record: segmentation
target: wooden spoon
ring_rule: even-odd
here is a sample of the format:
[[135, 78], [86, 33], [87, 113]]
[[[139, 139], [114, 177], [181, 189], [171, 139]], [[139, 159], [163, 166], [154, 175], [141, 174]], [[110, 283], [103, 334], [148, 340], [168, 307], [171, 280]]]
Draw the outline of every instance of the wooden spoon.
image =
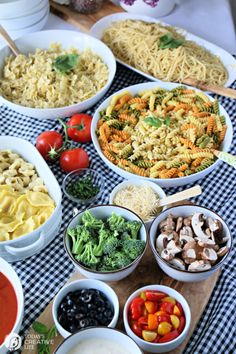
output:
[[12, 51], [16, 56], [20, 54], [21, 54], [19, 49], [18, 49], [16, 45], [12, 39], [3, 27], [0, 24], [0, 33], [1, 35], [4, 39]]
[[162, 198], [158, 201], [158, 203], [157, 207], [166, 206], [166, 205], [182, 201], [189, 198], [200, 195], [202, 192], [201, 186], [199, 185], [197, 185], [193, 187], [166, 197]]
[[222, 96], [229, 97], [235, 99], [236, 99], [236, 90], [228, 88], [223, 87], [223, 86], [212, 84], [208, 84], [203, 81], [196, 80], [190, 79], [192, 78], [188, 78], [183, 80], [183, 83], [197, 88], [203, 90], [212, 92]]
[[223, 151], [213, 150], [214, 155], [219, 159], [234, 167], [235, 169], [236, 167], [236, 156], [233, 155], [229, 153]]

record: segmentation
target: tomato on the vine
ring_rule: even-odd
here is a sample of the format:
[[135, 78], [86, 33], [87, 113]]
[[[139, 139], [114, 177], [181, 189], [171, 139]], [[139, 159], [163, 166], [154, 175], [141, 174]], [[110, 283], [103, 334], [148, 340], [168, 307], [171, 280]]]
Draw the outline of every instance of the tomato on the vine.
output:
[[37, 150], [41, 153], [45, 160], [52, 160], [56, 157], [57, 153], [57, 149], [58, 150], [62, 147], [63, 143], [63, 138], [61, 134], [55, 131], [45, 131], [38, 136], [36, 140], [36, 146]]
[[80, 148], [74, 148], [74, 149], [63, 151], [60, 157], [60, 166], [64, 171], [69, 172], [81, 168], [87, 168], [89, 165], [89, 158], [87, 153], [84, 149]]
[[90, 131], [92, 119], [92, 117], [86, 114], [80, 113], [82, 114], [77, 114], [73, 115], [69, 121], [67, 122], [68, 130], [68, 136], [74, 141], [82, 143], [89, 142], [91, 141], [91, 135]]

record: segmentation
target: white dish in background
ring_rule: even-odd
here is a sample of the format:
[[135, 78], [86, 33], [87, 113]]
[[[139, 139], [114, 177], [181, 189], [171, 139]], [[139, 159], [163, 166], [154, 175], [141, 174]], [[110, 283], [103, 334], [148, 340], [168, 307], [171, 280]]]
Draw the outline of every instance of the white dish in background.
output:
[[[11, 333], [19, 333], [21, 326], [23, 318], [24, 312], [24, 296], [22, 287], [21, 282], [18, 276], [12, 267], [2, 258], [0, 258], [0, 272], [2, 272], [8, 279], [12, 285], [14, 289], [16, 295], [17, 301], [17, 315], [15, 324], [13, 328], [12, 329]], [[0, 346], [0, 354], [6, 354], [9, 352], [5, 345], [3, 344], [1, 345]]]
[[[159, 266], [167, 275], [179, 281], [184, 282], [196, 282], [204, 280], [208, 278], [218, 270], [222, 266], [229, 254], [232, 246], [232, 237], [228, 226], [220, 216], [213, 211], [207, 208], [194, 205], [181, 205], [169, 208], [156, 217], [151, 226], [149, 233], [149, 241], [152, 251]], [[222, 223], [225, 236], [229, 237], [228, 238], [227, 245], [229, 248], [229, 252], [224, 256], [214, 265], [209, 270], [192, 272], [185, 270], [180, 270], [173, 266], [162, 258], [157, 251], [155, 246], [158, 226], [162, 220], [163, 220], [170, 214], [177, 216], [181, 216], [186, 217], [194, 214], [195, 213], [201, 213], [208, 217], [211, 217], [218, 220]]]
[[61, 302], [64, 298], [69, 292], [73, 292], [80, 289], [95, 289], [101, 291], [113, 306], [114, 313], [113, 317], [111, 321], [107, 327], [115, 328], [116, 327], [119, 315], [119, 301], [117, 296], [114, 290], [110, 286], [103, 282], [98, 280], [92, 279], [84, 279], [80, 280], [74, 281], [65, 286], [60, 289], [53, 302], [52, 311], [53, 319], [58, 331], [62, 336], [62, 337], [66, 338], [72, 334], [62, 327], [57, 318], [57, 314], [58, 308]]
[[[151, 181], [157, 183], [161, 187], [168, 188], [180, 186], [192, 183], [204, 177], [217, 167], [221, 161], [219, 159], [215, 161], [212, 165], [202, 171], [188, 176], [176, 178], [165, 178], [167, 179], [144, 177], [128, 172], [120, 168], [108, 160], [103, 153], [100, 147], [96, 133], [97, 124], [100, 118], [100, 111], [104, 110], [109, 104], [112, 97], [122, 92], [128, 91], [134, 95], [141, 91], [153, 89], [156, 87], [161, 87], [165, 89], [170, 90], [178, 86], [182, 86], [180, 84], [164, 82], [151, 82], [147, 83], [139, 84], [130, 86], [116, 92], [105, 100], [97, 109], [94, 114], [91, 127], [91, 134], [93, 143], [97, 152], [104, 162], [115, 172], [119, 175], [127, 179], [141, 179], [147, 181]], [[229, 116], [223, 107], [220, 105], [220, 115], [224, 115], [226, 120], [227, 130], [224, 141], [221, 146], [221, 150], [227, 152], [229, 149], [232, 141], [233, 135], [233, 130], [232, 123]], [[210, 101], [215, 101], [211, 96], [207, 95]], [[201, 91], [193, 87], [194, 90], [201, 92]]]
[[[110, 194], [109, 200], [109, 204], [113, 204], [116, 205], [113, 201], [117, 192], [131, 185], [142, 186], [149, 187], [155, 191], [158, 195], [161, 198], [159, 199], [166, 197], [166, 194], [162, 188], [155, 183], [148, 181], [141, 180], [137, 179], [134, 180], [130, 179], [130, 180], [119, 183], [112, 191]], [[144, 219], [143, 221], [148, 229], [155, 218], [157, 216], [155, 216], [151, 218], [152, 219], [145, 221]], [[166, 206], [159, 209], [164, 210], [167, 208]]]
[[9, 262], [14, 262], [31, 256], [37, 253], [47, 246], [55, 237], [60, 228], [62, 213], [61, 201], [62, 197], [60, 188], [58, 182], [45, 161], [35, 147], [29, 142], [23, 139], [11, 136], [0, 136], [0, 150], [4, 150], [9, 149], [19, 154], [28, 162], [32, 163], [35, 167], [38, 174], [43, 180], [48, 190], [51, 197], [55, 202], [56, 206], [54, 211], [45, 223], [30, 233], [10, 241], [0, 241], [0, 256]]
[[[45, 108], [45, 109], [25, 107], [14, 103], [0, 96], [0, 102], [19, 113], [32, 117], [40, 119], [55, 119], [73, 115], [74, 114], [85, 110], [93, 105], [105, 95], [111, 84], [115, 75], [116, 69], [116, 61], [110, 49], [103, 43], [95, 38], [82, 33], [64, 30], [49, 30], [29, 34], [20, 38], [15, 41], [17, 46], [21, 52], [26, 54], [30, 52], [35, 52], [35, 48], [40, 48], [45, 49], [49, 48], [50, 44], [54, 42], [60, 42], [63, 48], [69, 48], [72, 46], [78, 48], [79, 52], [88, 48], [101, 57], [101, 58], [109, 68], [108, 81], [104, 87], [92, 97], [86, 100], [76, 104], [57, 108]], [[4, 63], [4, 58], [11, 54], [9, 47], [5, 47], [0, 50], [0, 71], [2, 70]]]
[[0, 18], [3, 19], [14, 18], [12, 17], [22, 16], [30, 12], [30, 10], [37, 7], [41, 0], [4, 0], [0, 2]]
[[106, 340], [108, 339], [123, 347], [133, 354], [144, 354], [143, 352], [132, 339], [120, 331], [111, 328], [101, 327], [92, 327], [87, 329], [79, 331], [67, 338], [59, 345], [54, 354], [62, 354], [69, 353], [79, 343], [84, 340], [88, 340], [93, 338], [97, 338]]
[[[191, 40], [204, 47], [209, 50], [213, 54], [219, 57], [228, 71], [228, 80], [224, 86], [228, 87], [235, 81], [236, 77], [236, 59], [228, 52], [216, 45], [204, 39], [194, 35], [179, 27], [181, 34], [185, 35], [187, 40]], [[169, 25], [152, 17], [140, 15], [128, 13], [118, 13], [112, 15], [106, 16], [101, 19], [94, 24], [91, 28], [89, 34], [101, 40], [104, 30], [111, 26], [113, 22], [125, 20], [129, 19], [140, 20], [144, 21], [149, 22], [159, 23], [163, 25]], [[120, 63], [132, 70], [140, 74], [153, 81], [162, 82], [162, 81], [135, 68], [125, 63], [119, 59], [115, 59]]]
[[[170, 287], [157, 284], [158, 285], [148, 285], [138, 289], [131, 294], [127, 300], [124, 307], [123, 314], [123, 319], [124, 325], [126, 332], [139, 346], [139, 347], [148, 352], [153, 353], [161, 353], [170, 352], [180, 345], [184, 341], [187, 336], [190, 327], [191, 321], [191, 314], [189, 306], [187, 302], [183, 296], [179, 292], [174, 289], [170, 288]], [[168, 296], [172, 297], [179, 302], [182, 306], [185, 316], [186, 323], [184, 328], [180, 335], [171, 341], [164, 343], [154, 343], [148, 342], [142, 339], [135, 334], [130, 327], [128, 320], [128, 311], [132, 300], [136, 297], [144, 290], [154, 290], [166, 293]]]
[[33, 13], [18, 17], [4, 20], [1, 20], [1, 24], [7, 32], [13, 31], [17, 31], [23, 29], [27, 27], [31, 27], [37, 23], [37, 22], [42, 21], [46, 15], [49, 9], [49, 4], [46, 2], [39, 11], [37, 11]]

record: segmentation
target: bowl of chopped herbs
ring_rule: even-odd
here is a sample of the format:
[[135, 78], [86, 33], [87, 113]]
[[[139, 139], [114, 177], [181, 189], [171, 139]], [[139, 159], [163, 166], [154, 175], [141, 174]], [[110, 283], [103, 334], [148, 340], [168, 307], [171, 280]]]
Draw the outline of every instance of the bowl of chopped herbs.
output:
[[101, 196], [104, 190], [105, 181], [102, 175], [96, 171], [92, 169], [88, 168], [84, 168], [82, 169], [78, 169], [71, 172], [66, 175], [63, 181], [62, 186], [64, 192], [67, 197], [73, 201], [79, 203], [84, 204], [88, 204], [92, 203]]
[[80, 273], [88, 278], [92, 278], [104, 281], [117, 281], [126, 277], [132, 273], [139, 263], [146, 250], [147, 244], [147, 231], [143, 222], [140, 217], [130, 210], [123, 207], [112, 205], [96, 205], [77, 214], [70, 222], [64, 233], [64, 242], [67, 253], [71, 260], [80, 272]]

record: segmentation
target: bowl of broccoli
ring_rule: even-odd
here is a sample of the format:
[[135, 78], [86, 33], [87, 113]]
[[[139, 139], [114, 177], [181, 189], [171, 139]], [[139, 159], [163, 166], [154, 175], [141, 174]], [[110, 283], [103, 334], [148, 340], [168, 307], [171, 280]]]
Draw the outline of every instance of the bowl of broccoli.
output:
[[90, 208], [77, 214], [70, 222], [64, 233], [64, 242], [67, 253], [70, 258], [82, 275], [87, 277], [105, 281], [117, 281], [123, 279], [133, 272], [139, 263], [144, 253], [147, 246], [147, 231], [143, 222], [140, 217], [130, 210], [123, 207], [112, 205], [98, 205]]

